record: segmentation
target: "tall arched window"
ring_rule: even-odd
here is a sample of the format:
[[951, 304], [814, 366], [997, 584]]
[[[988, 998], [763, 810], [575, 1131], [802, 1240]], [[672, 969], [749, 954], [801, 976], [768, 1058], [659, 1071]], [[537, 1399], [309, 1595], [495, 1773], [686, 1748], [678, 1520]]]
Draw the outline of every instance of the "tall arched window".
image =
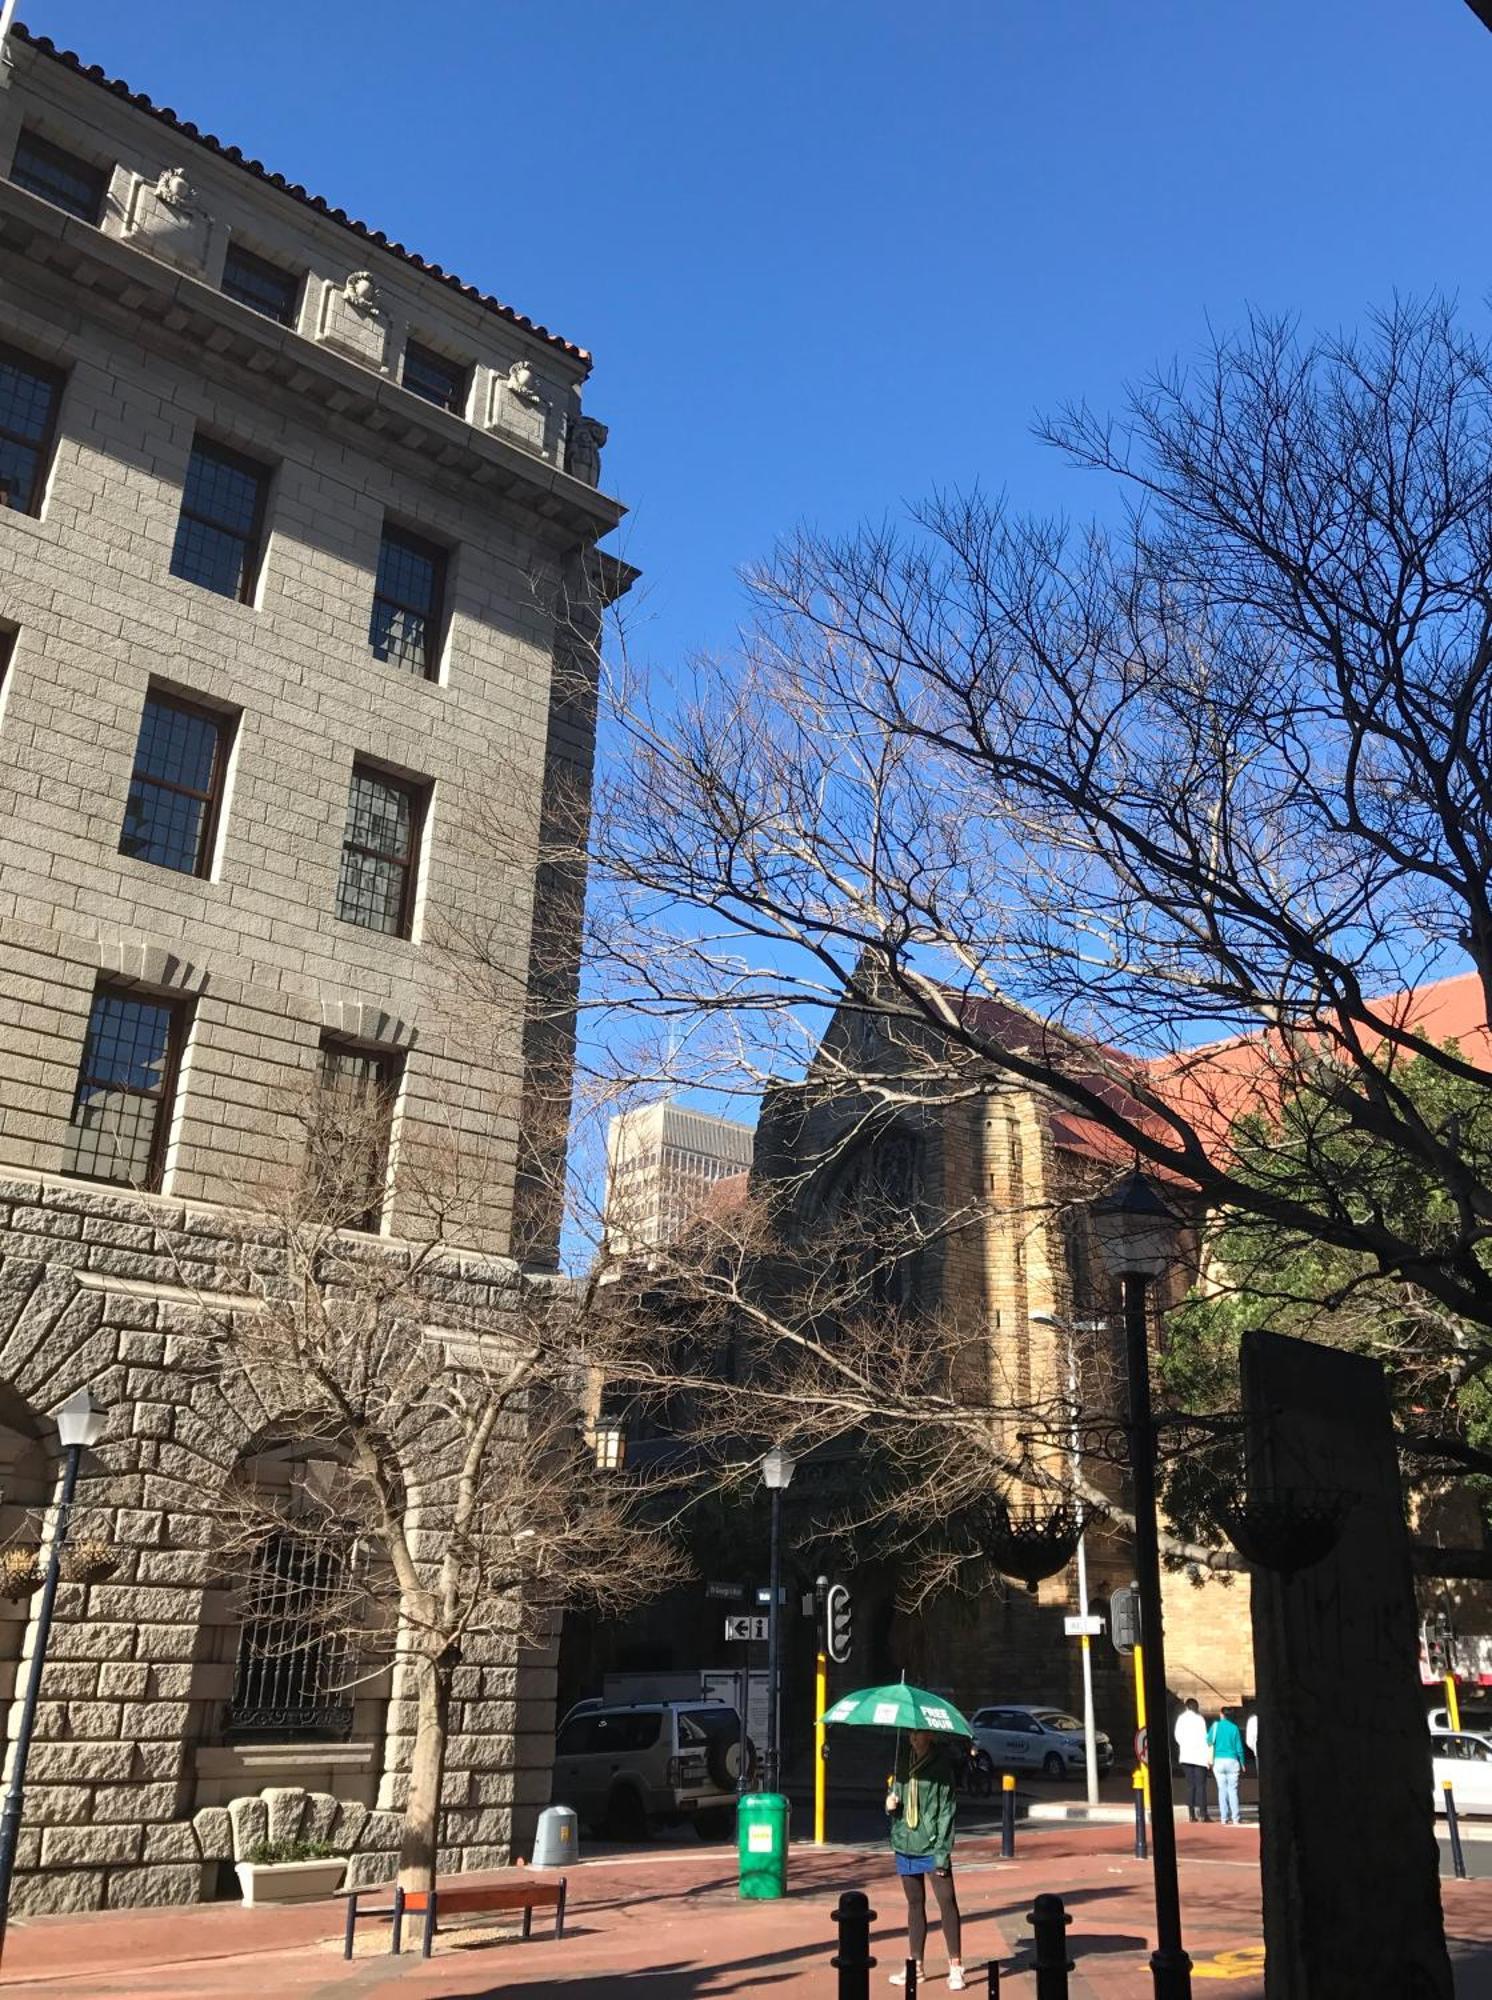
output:
[[902, 1312], [916, 1304], [922, 1249], [923, 1164], [921, 1139], [903, 1127], [892, 1127], [857, 1148], [832, 1183], [820, 1211], [834, 1223], [839, 1240], [837, 1256], [847, 1278], [863, 1290], [865, 1302]]
[[247, 1590], [225, 1733], [235, 1741], [343, 1740], [351, 1734], [354, 1712], [351, 1688], [354, 1666], [353, 1649], [341, 1615], [349, 1597], [346, 1556], [324, 1542], [306, 1540], [290, 1531], [269, 1534], [258, 1551]]

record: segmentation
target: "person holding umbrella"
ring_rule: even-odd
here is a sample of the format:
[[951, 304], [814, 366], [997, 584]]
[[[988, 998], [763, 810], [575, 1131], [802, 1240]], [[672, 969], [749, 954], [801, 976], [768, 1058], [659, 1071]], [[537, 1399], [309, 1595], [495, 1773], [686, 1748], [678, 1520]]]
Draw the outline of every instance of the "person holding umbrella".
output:
[[[885, 1802], [890, 1821], [890, 1843], [908, 1907], [908, 1956], [916, 1961], [920, 1984], [927, 1932], [926, 1884], [931, 1879], [949, 1959], [948, 1981], [951, 1992], [967, 1989], [961, 1956], [961, 1919], [952, 1872], [956, 1811], [956, 1753], [949, 1735], [916, 1728], [899, 1740], [895, 1766]], [[891, 1975], [892, 1986], [906, 1985], [906, 1972]]]
[[[909, 1954], [921, 1972], [927, 1931], [926, 1882], [931, 1877], [949, 1957], [949, 1986], [952, 1991], [968, 1990], [961, 1957], [961, 1921], [951, 1872], [956, 1808], [955, 1780], [958, 1758], [974, 1734], [966, 1718], [943, 1696], [909, 1685], [904, 1678], [898, 1683], [854, 1691], [838, 1699], [822, 1716], [824, 1724], [896, 1731], [896, 1749], [886, 1799], [891, 1845], [908, 1904]], [[893, 1975], [892, 1985], [906, 1985], [905, 1973]]]

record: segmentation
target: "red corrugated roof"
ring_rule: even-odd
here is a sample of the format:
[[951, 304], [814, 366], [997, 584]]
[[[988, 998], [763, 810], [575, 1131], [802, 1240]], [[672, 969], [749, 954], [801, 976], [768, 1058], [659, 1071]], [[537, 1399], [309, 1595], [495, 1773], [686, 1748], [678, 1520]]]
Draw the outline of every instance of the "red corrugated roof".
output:
[[301, 186], [248, 157], [236, 146], [226, 145], [166, 107], [159, 106], [121, 80], [109, 78], [98, 65], [86, 65], [76, 53], [58, 48], [48, 37], [34, 34], [19, 21], [12, 25], [11, 36], [126, 101], [139, 110], [232, 165], [252, 175], [416, 269], [571, 357], [589, 370], [593, 357], [585, 350], [413, 252]]

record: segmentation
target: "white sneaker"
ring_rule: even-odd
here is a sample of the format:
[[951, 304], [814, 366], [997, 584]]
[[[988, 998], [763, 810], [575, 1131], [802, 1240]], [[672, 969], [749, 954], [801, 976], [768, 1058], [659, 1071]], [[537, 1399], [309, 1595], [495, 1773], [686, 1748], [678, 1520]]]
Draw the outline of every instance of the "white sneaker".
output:
[[[894, 1987], [902, 1988], [906, 1986], [907, 1980], [905, 1971], [890, 1974], [889, 1984]], [[926, 1977], [923, 1971], [919, 1966], [917, 1976], [919, 1988], [923, 1983]]]
[[961, 1964], [950, 1964], [948, 1975], [948, 1984], [950, 1991], [962, 1991], [967, 1989], [967, 1980]]

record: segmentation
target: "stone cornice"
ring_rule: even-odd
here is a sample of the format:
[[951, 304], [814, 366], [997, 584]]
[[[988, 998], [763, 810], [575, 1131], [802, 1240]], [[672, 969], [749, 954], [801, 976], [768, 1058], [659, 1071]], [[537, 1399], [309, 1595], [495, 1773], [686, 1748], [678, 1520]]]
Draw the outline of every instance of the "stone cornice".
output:
[[367, 370], [147, 254], [68, 215], [27, 191], [0, 179], [0, 254], [24, 257], [30, 274], [50, 270], [88, 294], [91, 310], [101, 315], [111, 307], [122, 321], [195, 351], [200, 366], [210, 355], [224, 371], [242, 370], [244, 387], [258, 395], [271, 383], [314, 406], [319, 422], [330, 417], [363, 433], [363, 447], [382, 457], [392, 451], [414, 453], [428, 476], [435, 470], [468, 486], [468, 503], [484, 495], [520, 508], [542, 541], [564, 552], [593, 544], [622, 520], [626, 507], [543, 460], [424, 401], [389, 378]]

